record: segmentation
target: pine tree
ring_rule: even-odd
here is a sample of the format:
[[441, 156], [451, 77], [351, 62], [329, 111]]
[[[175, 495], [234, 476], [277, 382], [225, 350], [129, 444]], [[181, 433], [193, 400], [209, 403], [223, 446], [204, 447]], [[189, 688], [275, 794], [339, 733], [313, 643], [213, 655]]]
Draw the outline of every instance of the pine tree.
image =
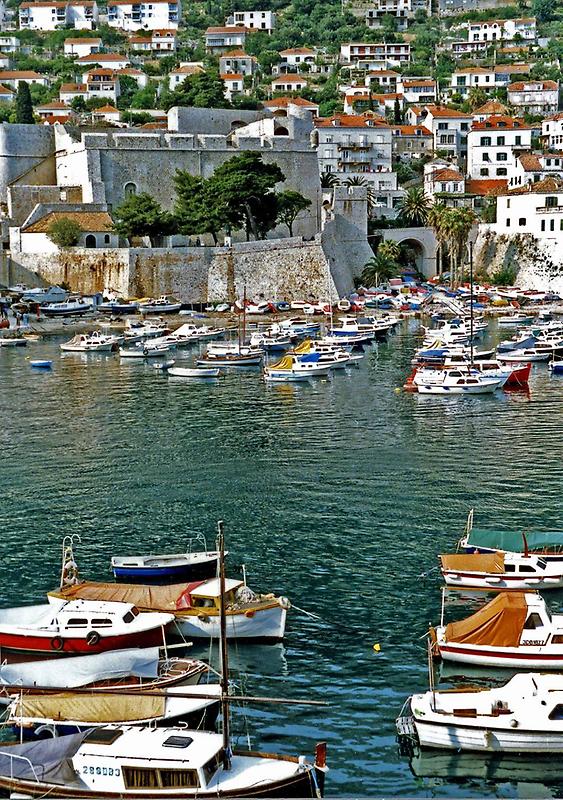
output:
[[15, 122], [22, 124], [34, 124], [33, 108], [30, 90], [28, 84], [21, 80], [18, 84], [18, 88], [15, 105], [16, 117]]

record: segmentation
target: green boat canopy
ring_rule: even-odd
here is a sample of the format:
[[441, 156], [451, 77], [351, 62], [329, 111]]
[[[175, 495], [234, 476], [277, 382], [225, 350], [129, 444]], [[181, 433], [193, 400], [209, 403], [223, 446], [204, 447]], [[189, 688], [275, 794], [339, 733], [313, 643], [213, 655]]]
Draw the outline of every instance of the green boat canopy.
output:
[[529, 551], [537, 553], [563, 552], [563, 531], [500, 531], [485, 529], [472, 528], [468, 536], [466, 546], [491, 549], [497, 551], [524, 552], [525, 548], [524, 540], [525, 536]]

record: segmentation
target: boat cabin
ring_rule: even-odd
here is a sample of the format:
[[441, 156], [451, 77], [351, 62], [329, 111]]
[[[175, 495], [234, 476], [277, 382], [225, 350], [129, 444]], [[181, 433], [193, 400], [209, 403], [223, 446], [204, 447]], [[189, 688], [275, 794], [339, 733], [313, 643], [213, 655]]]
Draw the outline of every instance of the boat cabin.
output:
[[169, 794], [172, 789], [206, 789], [212, 785], [217, 772], [222, 768], [223, 751], [221, 735], [197, 731], [190, 731], [177, 728], [160, 728], [156, 729], [128, 726], [109, 726], [89, 731], [72, 760], [73, 765], [80, 779], [91, 789], [101, 792], [117, 792], [148, 789]]
[[112, 628], [125, 628], [133, 622], [140, 612], [136, 605], [114, 602], [96, 602], [77, 600], [63, 604], [54, 614], [52, 625], [58, 627], [61, 631], [98, 630]]
[[[202, 583], [190, 591], [191, 605], [192, 608], [203, 608], [220, 610], [220, 580], [215, 578]], [[239, 580], [229, 579], [225, 579], [225, 602], [227, 606], [232, 606], [236, 600], [235, 595], [238, 589], [243, 586], [243, 582]]]

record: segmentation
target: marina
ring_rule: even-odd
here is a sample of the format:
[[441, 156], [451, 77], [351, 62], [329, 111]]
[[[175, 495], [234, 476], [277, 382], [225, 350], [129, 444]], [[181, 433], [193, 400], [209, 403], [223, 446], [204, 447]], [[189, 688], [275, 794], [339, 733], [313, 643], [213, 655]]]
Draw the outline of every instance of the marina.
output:
[[[6, 557], [2, 607], [18, 604], [56, 602], [123, 602], [136, 585], [109, 582], [108, 565], [161, 569], [182, 567], [182, 547], [194, 532], [203, 531], [210, 543], [217, 518], [229, 519], [227, 592], [246, 586], [263, 593], [284, 623], [276, 644], [244, 643], [236, 628], [229, 644], [231, 675], [251, 695], [296, 697], [329, 702], [322, 710], [300, 705], [233, 704], [231, 719], [235, 748], [251, 739], [254, 750], [313, 754], [319, 739], [328, 741], [327, 795], [363, 794], [377, 780], [377, 794], [482, 797], [484, 778], [444, 777], [437, 786], [418, 782], [395, 742], [395, 720], [407, 695], [426, 690], [426, 623], [439, 620], [441, 575], [435, 567], [438, 554], [453, 553], [470, 506], [484, 527], [513, 529], [526, 552], [520, 530], [557, 528], [561, 473], [560, 406], [562, 385], [541, 361], [529, 368], [527, 386], [468, 397], [429, 396], [400, 391], [422, 340], [421, 320], [407, 315], [385, 337], [348, 322], [333, 348], [291, 345], [300, 357], [320, 356], [326, 365], [337, 352], [363, 356], [314, 380], [265, 382], [262, 371], [286, 356], [275, 351], [245, 369], [226, 370], [220, 381], [167, 380], [167, 369], [154, 369], [152, 359], [122, 359], [117, 352], [64, 353], [59, 349], [70, 333], [28, 343], [34, 358], [52, 362], [53, 370], [29, 370], [25, 352], [11, 347], [0, 350], [3, 384], [0, 411], [13, 419], [20, 397], [28, 397], [28, 413], [19, 428], [2, 429], [6, 500], [0, 512], [8, 543], [19, 542]], [[61, 534], [81, 536], [74, 553], [82, 583], [57, 591]], [[210, 345], [203, 340], [164, 357], [189, 370]], [[216, 651], [197, 641], [197, 631], [186, 629], [186, 638], [196, 637], [188, 655], [220, 667]], [[206, 577], [189, 595], [219, 609], [219, 586], [206, 586]], [[506, 337], [493, 318], [482, 340], [485, 349]], [[295, 321], [285, 328], [309, 336], [330, 331]], [[507, 774], [494, 789], [499, 796], [511, 796], [515, 788]], [[258, 605], [242, 609], [248, 626], [259, 623]], [[49, 724], [49, 714], [25, 714], [26, 724]], [[460, 620], [475, 612], [475, 606], [460, 605], [455, 612]], [[530, 497], [541, 486], [541, 508], [531, 508]], [[554, 588], [548, 597], [554, 614], [561, 592]], [[349, 350], [356, 337], [364, 338], [363, 351]], [[178, 325], [171, 316], [166, 322], [172, 332]], [[131, 603], [145, 614], [138, 595]], [[80, 758], [80, 742], [71, 758]]]

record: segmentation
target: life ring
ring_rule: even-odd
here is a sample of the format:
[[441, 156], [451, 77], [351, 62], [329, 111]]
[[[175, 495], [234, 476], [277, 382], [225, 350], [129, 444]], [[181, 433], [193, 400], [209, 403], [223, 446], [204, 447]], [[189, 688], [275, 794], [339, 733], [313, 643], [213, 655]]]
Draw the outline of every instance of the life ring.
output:
[[86, 639], [87, 643], [92, 647], [96, 646], [99, 642], [100, 640], [100, 636], [98, 632], [94, 631], [91, 631], [87, 634]]
[[62, 650], [64, 646], [64, 642], [62, 638], [58, 636], [52, 639], [50, 643], [52, 649], [56, 651], [60, 651]]

